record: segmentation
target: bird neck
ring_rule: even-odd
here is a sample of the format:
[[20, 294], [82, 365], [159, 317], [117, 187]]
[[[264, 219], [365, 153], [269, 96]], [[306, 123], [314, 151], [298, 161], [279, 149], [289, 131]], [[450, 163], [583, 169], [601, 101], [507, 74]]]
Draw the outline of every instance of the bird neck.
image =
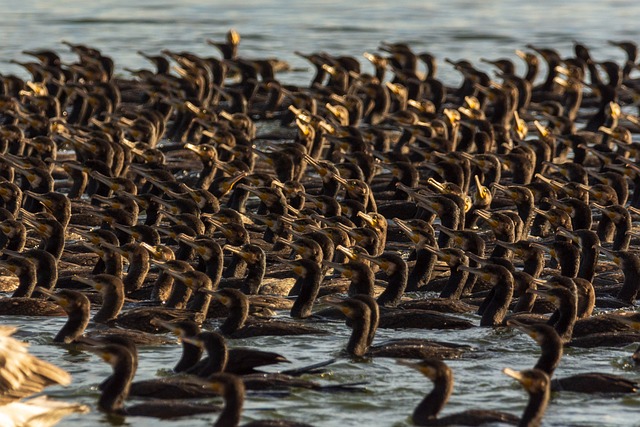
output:
[[397, 264], [395, 271], [388, 277], [388, 281], [386, 289], [377, 299], [378, 304], [385, 306], [396, 306], [400, 301], [405, 291], [408, 280], [408, 267], [405, 261]]
[[617, 298], [623, 301], [633, 304], [640, 288], [640, 258], [632, 254], [627, 254], [624, 259], [622, 268], [624, 275], [624, 280], [621, 288], [617, 295]]
[[534, 368], [542, 370], [551, 378], [561, 359], [563, 352], [563, 345], [560, 339], [556, 338], [548, 338], [541, 346], [541, 354]]
[[135, 371], [133, 357], [128, 351], [119, 356], [119, 359], [113, 367], [113, 372], [110, 378], [105, 384], [98, 402], [99, 409], [105, 412], [112, 413], [120, 413], [124, 412], [124, 402], [128, 395], [131, 382], [135, 375]]
[[173, 370], [177, 373], [183, 372], [195, 365], [201, 358], [204, 350], [200, 347], [189, 343], [184, 342], [182, 343], [183, 351], [181, 357], [177, 364], [175, 366]]
[[90, 319], [90, 310], [89, 305], [83, 305], [75, 309], [68, 314], [68, 320], [60, 330], [53, 341], [57, 343], [70, 343], [82, 335], [88, 324]]
[[580, 251], [576, 247], [572, 245], [566, 246], [555, 245], [555, 249], [557, 254], [558, 261], [561, 271], [561, 275], [567, 277], [573, 278], [577, 277], [579, 268], [580, 260]]
[[178, 246], [178, 248], [175, 253], [175, 256], [177, 260], [183, 260], [187, 261], [193, 258], [194, 252], [195, 254], [195, 249], [192, 247], [184, 243], [180, 242]]
[[348, 290], [348, 294], [351, 296], [358, 294], [373, 295], [374, 291], [375, 276], [372, 269], [367, 265], [361, 262], [357, 261], [353, 263], [353, 268], [358, 268], [357, 274], [353, 274]]
[[58, 272], [57, 261], [53, 255], [47, 252], [43, 251], [32, 250], [30, 252], [32, 257], [37, 258], [36, 267], [36, 277], [37, 279], [36, 286], [45, 288], [50, 290], [54, 288], [58, 278]]
[[410, 292], [417, 291], [420, 283], [429, 283], [435, 265], [437, 260], [437, 255], [423, 248], [416, 248], [415, 264], [409, 276], [406, 291]]
[[529, 274], [535, 278], [538, 278], [540, 274], [541, 274], [545, 264], [544, 253], [540, 250], [536, 250], [528, 257], [524, 261], [524, 266], [523, 271]]
[[529, 62], [527, 62], [527, 68], [525, 76], [523, 78], [528, 81], [528, 82], [533, 83], [538, 74], [539, 67], [537, 63]]
[[513, 278], [506, 278], [494, 286], [495, 291], [492, 298], [482, 316], [481, 322], [481, 326], [496, 326], [502, 323], [507, 312], [512, 299], [514, 287]]
[[380, 317], [380, 312], [379, 307], [376, 303], [374, 306], [371, 306], [370, 319], [367, 337], [367, 347], [371, 346], [375, 337], [379, 323]]
[[247, 262], [237, 254], [233, 254], [229, 263], [226, 269], [224, 270], [223, 275], [224, 278], [235, 278], [240, 277], [245, 274], [247, 267]]
[[548, 385], [541, 390], [537, 390], [533, 392], [530, 392], [528, 403], [524, 411], [519, 424], [520, 427], [535, 427], [540, 425], [550, 397], [550, 388]]
[[216, 164], [213, 160], [209, 161], [203, 161], [203, 168], [200, 173], [196, 186], [197, 188], [206, 189], [211, 185], [215, 178], [217, 169]]
[[[203, 292], [195, 292], [192, 299], [188, 302], [187, 309], [197, 313], [202, 313], [206, 317], [212, 297], [210, 294]], [[204, 280], [202, 285], [197, 289], [206, 289], [211, 290], [211, 281], [206, 277], [207, 280]]]
[[447, 282], [440, 295], [440, 298], [459, 299], [463, 292], [469, 275], [468, 271], [458, 269], [459, 265], [454, 265], [456, 266], [451, 267], [451, 273], [449, 278]]
[[113, 275], [118, 277], [122, 277], [123, 267], [123, 263], [122, 256], [118, 253], [113, 252], [109, 251], [105, 251], [105, 255], [103, 259], [104, 263], [104, 273]]
[[548, 66], [547, 76], [543, 86], [544, 90], [548, 92], [552, 90], [552, 89], [555, 84], [554, 80], [558, 74], [555, 68], [559, 65], [559, 61], [554, 58], [550, 58], [547, 60]]
[[618, 250], [627, 250], [631, 241], [632, 235], [628, 233], [631, 228], [631, 221], [629, 218], [629, 221], [623, 224], [616, 224], [615, 232], [613, 241], [612, 248]]
[[[491, 258], [504, 258], [511, 259], [512, 251], [500, 245], [496, 245], [494, 249], [491, 254]], [[502, 240], [510, 242], [514, 242], [516, 236], [512, 233], [507, 233], [509, 234], [504, 234], [500, 236], [500, 240]]]
[[534, 204], [534, 200], [527, 198], [524, 202], [518, 203], [516, 207], [519, 215], [523, 222], [524, 228], [523, 226], [522, 236], [528, 236], [535, 214], [533, 210]]
[[347, 351], [351, 356], [361, 357], [365, 355], [369, 346], [369, 338], [371, 334], [371, 312], [368, 310], [363, 312], [361, 317], [352, 320], [352, 333], [347, 345]]
[[501, 125], [504, 127], [507, 125], [512, 117], [512, 113], [509, 107], [510, 102], [508, 97], [503, 94], [496, 99], [493, 103], [494, 111], [491, 123]]
[[180, 280], [174, 280], [173, 288], [169, 298], [166, 303], [167, 307], [181, 309], [185, 309], [193, 291]]
[[249, 295], [253, 295], [257, 294], [260, 287], [262, 283], [264, 276], [266, 272], [266, 257], [260, 257], [257, 262], [249, 264], [248, 265], [245, 279], [241, 291]]
[[117, 317], [121, 310], [125, 300], [123, 287], [119, 286], [115, 286], [107, 291], [104, 295], [102, 305], [99, 311], [94, 316], [93, 321], [100, 323], [104, 323]]
[[433, 390], [425, 396], [415, 409], [412, 416], [414, 424], [419, 425], [425, 425], [423, 421], [436, 417], [446, 404], [453, 390], [453, 381], [451, 375], [449, 374], [435, 380]]
[[203, 264], [198, 270], [204, 272], [210, 279], [212, 283], [212, 289], [217, 289], [221, 279], [223, 270], [223, 264], [224, 262], [222, 250], [216, 250], [210, 258], [206, 260], [202, 259], [201, 260]]
[[330, 197], [336, 197], [341, 187], [339, 183], [334, 179], [333, 179], [329, 173], [330, 178], [325, 180], [323, 177], [321, 194]]
[[244, 402], [244, 385], [240, 380], [227, 386], [223, 397], [225, 402], [223, 409], [213, 427], [238, 427]]
[[247, 320], [249, 313], [249, 306], [248, 302], [244, 302], [236, 304], [229, 308], [229, 314], [226, 319], [220, 327], [220, 331], [224, 334], [227, 335], [231, 334], [240, 329], [244, 326]]
[[569, 297], [560, 299], [560, 305], [557, 311], [559, 316], [554, 326], [559, 336], [565, 341], [570, 340], [572, 335], [574, 326], [577, 319], [577, 297], [572, 293]]
[[228, 350], [226, 345], [223, 340], [217, 339], [212, 339], [207, 343], [206, 350], [208, 357], [206, 364], [203, 369], [197, 374], [202, 377], [207, 377], [214, 373], [224, 372], [228, 361]]
[[291, 317], [299, 319], [310, 317], [313, 305], [318, 294], [322, 277], [322, 271], [319, 266], [311, 271], [308, 271], [306, 276], [298, 278], [295, 286], [299, 284], [300, 292], [293, 305], [290, 313]]
[[26, 266], [21, 268], [19, 274], [18, 273], [19, 284], [18, 286], [12, 295], [13, 298], [24, 297], [31, 297], [37, 282], [35, 267], [31, 266]]
[[65, 231], [63, 227], [59, 223], [55, 222], [53, 226], [53, 231], [51, 237], [43, 238], [40, 244], [39, 248], [48, 252], [52, 254], [55, 258], [59, 260], [61, 256], [64, 249], [65, 241]]
[[138, 290], [142, 286], [150, 268], [149, 259], [149, 252], [140, 246], [134, 250], [129, 257], [129, 267], [127, 275], [123, 280], [125, 291], [128, 294]]
[[537, 295], [527, 292], [528, 289], [533, 289], [533, 285], [532, 280], [526, 277], [522, 277], [518, 280], [516, 280], [517, 284], [514, 290], [514, 294], [519, 295], [517, 302], [513, 310], [514, 313], [530, 313], [533, 309]]
[[597, 246], [592, 247], [588, 247], [589, 245], [585, 243], [581, 253], [579, 269], [577, 277], [583, 278], [592, 282], [595, 275], [595, 267], [598, 259], [599, 251]]

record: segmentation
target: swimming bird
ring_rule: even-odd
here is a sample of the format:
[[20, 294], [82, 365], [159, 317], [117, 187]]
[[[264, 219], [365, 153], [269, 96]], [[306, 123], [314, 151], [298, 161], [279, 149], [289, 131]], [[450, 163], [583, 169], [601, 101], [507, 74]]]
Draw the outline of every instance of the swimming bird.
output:
[[218, 406], [204, 404], [198, 405], [175, 400], [150, 401], [146, 403], [126, 406], [124, 404], [128, 396], [130, 386], [136, 372], [133, 355], [125, 345], [113, 344], [90, 341], [85, 341], [82, 348], [95, 354], [111, 366], [113, 371], [109, 381], [104, 384], [97, 404], [100, 410], [109, 414], [125, 416], [142, 416], [160, 418], [173, 418], [202, 413], [218, 412], [220, 410]]
[[[639, 390], [637, 382], [625, 378], [621, 376], [597, 372], [588, 372], [555, 379], [550, 383], [553, 391], [569, 391], [581, 393], [635, 393]], [[540, 324], [528, 325], [515, 321], [508, 321], [508, 325], [512, 326], [522, 331], [534, 339], [541, 349], [541, 354], [534, 368], [539, 369], [551, 377], [560, 363], [563, 352], [563, 344], [557, 332], [547, 325]]]
[[221, 333], [230, 338], [244, 338], [256, 336], [273, 335], [279, 336], [288, 335], [324, 334], [325, 332], [312, 326], [296, 322], [283, 321], [279, 320], [261, 320], [249, 318], [249, 309], [250, 301], [247, 295], [236, 289], [228, 288], [209, 292], [214, 300], [218, 301], [228, 308], [229, 312], [228, 316], [219, 327]]
[[434, 359], [424, 359], [419, 362], [400, 360], [396, 363], [415, 369], [433, 382], [434, 388], [421, 402], [412, 413], [412, 420], [415, 425], [424, 426], [446, 426], [450, 425], [475, 426], [486, 424], [505, 424], [525, 426], [532, 426], [539, 425], [546, 409], [550, 396], [550, 380], [546, 373], [538, 369], [517, 371], [507, 368], [503, 370], [505, 374], [517, 380], [529, 394], [529, 400], [521, 418], [509, 413], [482, 409], [465, 411], [448, 415], [439, 416], [440, 412], [446, 404], [453, 390], [453, 376], [452, 371], [444, 362]]
[[[217, 427], [234, 427], [238, 426], [240, 422], [241, 412], [243, 407], [245, 394], [245, 388], [241, 379], [231, 374], [223, 374], [214, 374], [205, 380], [206, 386], [224, 398], [224, 406], [218, 418], [214, 424]], [[284, 420], [275, 420], [273, 421], [255, 421], [242, 425], [246, 427], [272, 426], [293, 427], [312, 427], [309, 424]]]
[[398, 339], [376, 345], [372, 345], [378, 326], [380, 315], [376, 301], [368, 295], [358, 295], [344, 300], [333, 297], [324, 297], [325, 302], [337, 307], [346, 317], [350, 323], [352, 330], [346, 349], [347, 353], [354, 357], [391, 357], [414, 358], [432, 357], [443, 358], [456, 358], [464, 352], [464, 346], [443, 342], [420, 339]]

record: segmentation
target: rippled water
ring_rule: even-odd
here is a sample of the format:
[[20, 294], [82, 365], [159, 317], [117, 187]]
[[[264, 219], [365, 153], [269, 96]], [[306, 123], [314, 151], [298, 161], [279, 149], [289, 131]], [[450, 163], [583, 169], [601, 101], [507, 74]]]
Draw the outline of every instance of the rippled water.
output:
[[[199, 54], [217, 54], [205, 42], [206, 38], [221, 39], [231, 26], [242, 34], [240, 54], [250, 57], [276, 56], [290, 61], [294, 67], [309, 70], [280, 76], [286, 82], [307, 83], [312, 76], [307, 63], [294, 55], [293, 50], [357, 55], [375, 50], [380, 41], [406, 41], [418, 51], [431, 51], [439, 60], [467, 58], [475, 62], [480, 58], [514, 57], [513, 51], [529, 43], [553, 46], [563, 53], [570, 53], [572, 40], [579, 40], [592, 48], [595, 58], [622, 61], [623, 53], [606, 45], [606, 40], [640, 40], [638, 21], [640, 8], [635, 1], [562, 1], [542, 0], [525, 4], [521, 1], [462, 1], [432, 2], [404, 0], [356, 2], [332, 1], [237, 1], [232, 5], [219, 1], [125, 1], [109, 0], [97, 2], [27, 0], [19, 2], [1, 0], [3, 12], [0, 16], [0, 73], [24, 73], [8, 60], [22, 59], [21, 50], [46, 47], [64, 51], [61, 40], [90, 44], [115, 58], [120, 73], [126, 67], [148, 66], [135, 51], [156, 52], [163, 48], [192, 51]], [[430, 386], [427, 380], [390, 360], [380, 359], [369, 362], [354, 362], [341, 354], [349, 333], [342, 324], [328, 324], [331, 336], [307, 338], [264, 338], [237, 341], [231, 344], [264, 347], [281, 352], [297, 365], [339, 356], [329, 376], [319, 380], [327, 383], [369, 381], [367, 394], [331, 394], [300, 390], [285, 398], [248, 397], [244, 419], [288, 417], [322, 426], [409, 426], [409, 414]], [[377, 340], [399, 336], [422, 336], [467, 343], [477, 350], [462, 359], [450, 362], [456, 381], [454, 394], [444, 413], [482, 407], [521, 413], [526, 394], [500, 371], [504, 366], [523, 369], [532, 366], [539, 352], [533, 341], [521, 334], [503, 329], [475, 328], [464, 332], [380, 331]], [[72, 354], [49, 343], [65, 319], [1, 318], [0, 323], [21, 325], [20, 337], [31, 342], [33, 352], [71, 371], [75, 381], [69, 389], [51, 388], [49, 393], [59, 398], [81, 401], [94, 406], [98, 396], [94, 388], [111, 369], [93, 356]], [[639, 425], [640, 397], [583, 396], [567, 393], [553, 396], [544, 425], [567, 426], [610, 426]], [[640, 373], [626, 363], [635, 346], [619, 349], [582, 350], [569, 348], [556, 374], [562, 376], [590, 369], [640, 378]], [[179, 346], [141, 349], [139, 378], [152, 377], [178, 360]], [[140, 426], [161, 425], [189, 426], [210, 424], [211, 417], [202, 416], [171, 422], [129, 418], [124, 425]], [[95, 410], [90, 414], [66, 419], [65, 426], [107, 425], [108, 420]], [[442, 65], [440, 74], [449, 84], [458, 80], [450, 69]], [[72, 60], [73, 56], [66, 53], [62, 58]]]

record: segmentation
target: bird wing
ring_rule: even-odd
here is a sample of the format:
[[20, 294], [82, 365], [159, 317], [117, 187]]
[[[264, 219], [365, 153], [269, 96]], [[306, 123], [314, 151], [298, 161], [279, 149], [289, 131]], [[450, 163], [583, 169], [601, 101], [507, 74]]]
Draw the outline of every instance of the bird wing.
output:
[[72, 377], [66, 371], [40, 359], [30, 354], [27, 349], [29, 345], [11, 337], [16, 328], [0, 327], [0, 404], [6, 404], [41, 391], [46, 387], [54, 384], [69, 385]]

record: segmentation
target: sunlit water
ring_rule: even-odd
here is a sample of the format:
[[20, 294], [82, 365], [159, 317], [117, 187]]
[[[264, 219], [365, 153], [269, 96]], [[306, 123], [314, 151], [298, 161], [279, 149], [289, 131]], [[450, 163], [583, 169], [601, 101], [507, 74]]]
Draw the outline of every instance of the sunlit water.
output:
[[[417, 51], [430, 51], [440, 60], [467, 58], [477, 63], [480, 57], [495, 58], [504, 56], [517, 59], [512, 51], [529, 43], [554, 47], [564, 54], [570, 54], [573, 39], [589, 45], [596, 59], [622, 61], [623, 52], [606, 45], [606, 40], [640, 40], [638, 21], [640, 7], [633, 1], [550, 1], [463, 1], [431, 2], [406, 0], [355, 2], [333, 1], [237, 1], [233, 3], [217, 1], [103, 1], [99, 2], [26, 0], [19, 2], [3, 0], [0, 18], [0, 72], [24, 74], [20, 68], [7, 62], [11, 59], [24, 59], [20, 51], [33, 48], [53, 48], [66, 53], [61, 40], [92, 45], [115, 58], [120, 74], [124, 67], [149, 66], [135, 51], [154, 53], [161, 49], [186, 50], [205, 55], [218, 54], [204, 42], [208, 38], [220, 40], [229, 28], [236, 28], [242, 36], [240, 54], [249, 57], [277, 56], [304, 70], [280, 76], [289, 83], [307, 83], [313, 74], [306, 62], [293, 54], [295, 49], [307, 53], [323, 50], [333, 54], [350, 54], [359, 57], [364, 51], [375, 51], [380, 41], [406, 41]], [[287, 417], [321, 426], [401, 426], [410, 424], [409, 414], [431, 386], [424, 377], [389, 360], [354, 361], [341, 354], [350, 332], [341, 324], [327, 324], [332, 334], [326, 337], [282, 338], [262, 338], [232, 342], [282, 352], [298, 366], [334, 357], [339, 359], [328, 375], [317, 380], [327, 383], [368, 381], [367, 392], [355, 394], [296, 391], [287, 397], [248, 396], [244, 420]], [[530, 338], [506, 329], [475, 328], [464, 332], [380, 331], [377, 340], [400, 336], [421, 336], [470, 344], [476, 349], [462, 359], [449, 362], [455, 374], [455, 391], [444, 414], [471, 408], [499, 409], [520, 414], [526, 401], [525, 393], [499, 371], [506, 366], [519, 369], [531, 367], [540, 351]], [[51, 345], [51, 340], [65, 319], [1, 318], [0, 323], [21, 325], [20, 337], [32, 343], [32, 352], [69, 370], [75, 380], [69, 389], [51, 388], [48, 392], [58, 398], [81, 401], [95, 408], [96, 386], [111, 370], [94, 356], [70, 353], [64, 348]], [[640, 397], [593, 396], [565, 393], [553, 396], [544, 425], [567, 426], [608, 426], [639, 425]], [[558, 377], [589, 370], [615, 373], [639, 380], [640, 373], [627, 363], [635, 346], [618, 349], [605, 348], [594, 350], [568, 349], [557, 373]], [[179, 345], [141, 349], [138, 378], [149, 378], [173, 366], [179, 355]], [[124, 425], [138, 426], [165, 425], [185, 426], [210, 425], [212, 418], [206, 415], [177, 421], [164, 421], [128, 418]], [[106, 417], [95, 410], [89, 414], [66, 419], [65, 426], [107, 425]], [[459, 77], [443, 64], [439, 73], [447, 83], [456, 83]], [[73, 56], [65, 53], [62, 58], [73, 61]], [[477, 322], [477, 316], [466, 316]]]

